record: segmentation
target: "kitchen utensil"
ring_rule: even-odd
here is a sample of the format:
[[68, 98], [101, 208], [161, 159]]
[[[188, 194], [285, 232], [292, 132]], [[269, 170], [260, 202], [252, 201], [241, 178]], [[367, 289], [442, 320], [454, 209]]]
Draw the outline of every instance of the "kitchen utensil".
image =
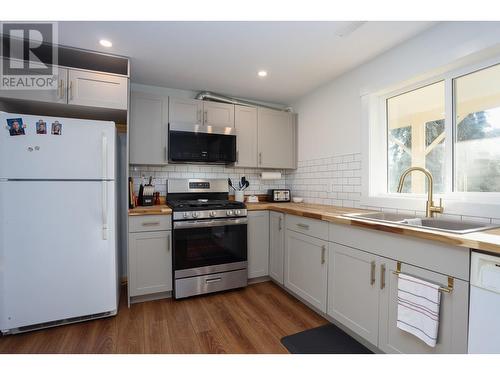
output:
[[241, 189], [244, 190], [250, 186], [248, 185], [250, 185], [248, 180], [246, 180], [245, 183], [244, 187]]
[[237, 190], [239, 191], [235, 191], [235, 201], [242, 202], [244, 202], [244, 194], [243, 190]]
[[232, 181], [229, 177], [228, 179], [228, 184], [235, 192], [236, 190], [234, 186], [233, 187]]
[[153, 205], [154, 201], [154, 187], [152, 183], [152, 176], [150, 176], [148, 184], [147, 184], [143, 186], [141, 185], [143, 189], [142, 192], [142, 197], [140, 200], [142, 206], [149, 206]]

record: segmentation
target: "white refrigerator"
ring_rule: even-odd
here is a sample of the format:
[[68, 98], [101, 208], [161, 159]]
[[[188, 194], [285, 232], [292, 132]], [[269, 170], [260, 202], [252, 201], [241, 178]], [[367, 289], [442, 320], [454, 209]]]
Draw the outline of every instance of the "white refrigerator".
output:
[[0, 330], [4, 333], [14, 333], [46, 326], [116, 314], [118, 302], [118, 287], [116, 235], [115, 148], [116, 130], [113, 122], [95, 121], [0, 112]]

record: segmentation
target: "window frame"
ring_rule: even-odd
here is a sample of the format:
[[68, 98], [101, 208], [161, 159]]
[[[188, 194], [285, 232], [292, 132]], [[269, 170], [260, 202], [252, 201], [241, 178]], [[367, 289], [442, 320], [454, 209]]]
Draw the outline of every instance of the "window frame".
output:
[[434, 193], [434, 200], [444, 199], [445, 213], [485, 217], [500, 217], [500, 192], [461, 192], [453, 191], [456, 181], [454, 160], [455, 152], [455, 109], [454, 80], [463, 76], [500, 64], [500, 55], [480, 61], [447, 69], [443, 69], [437, 74], [429, 74], [425, 77], [407, 82], [371, 93], [361, 95], [363, 137], [362, 142], [362, 150], [368, 150], [362, 153], [362, 162], [365, 167], [362, 180], [362, 192], [361, 205], [368, 206], [390, 208], [401, 210], [412, 210], [424, 212], [422, 199], [426, 199], [427, 194], [399, 193], [388, 193], [388, 143], [387, 100], [393, 97], [442, 81], [445, 87], [445, 182], [443, 194]]

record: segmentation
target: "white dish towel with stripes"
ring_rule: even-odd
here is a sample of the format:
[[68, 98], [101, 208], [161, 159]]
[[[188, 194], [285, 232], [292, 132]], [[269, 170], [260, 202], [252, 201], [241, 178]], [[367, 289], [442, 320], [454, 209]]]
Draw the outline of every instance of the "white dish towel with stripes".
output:
[[439, 317], [441, 293], [438, 285], [404, 274], [399, 274], [398, 287], [398, 300], [397, 327], [416, 336], [431, 347], [435, 347], [437, 340], [439, 324]]

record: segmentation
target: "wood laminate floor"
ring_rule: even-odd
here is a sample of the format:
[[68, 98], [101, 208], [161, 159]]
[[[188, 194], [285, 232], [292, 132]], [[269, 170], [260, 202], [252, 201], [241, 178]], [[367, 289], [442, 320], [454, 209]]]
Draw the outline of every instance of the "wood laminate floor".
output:
[[252, 285], [244, 289], [175, 301], [168, 299], [135, 304], [128, 310], [125, 298], [121, 298], [119, 312], [116, 317], [107, 318], [16, 335], [0, 337], [0, 353], [288, 353], [279, 340], [284, 336], [326, 324], [326, 320], [271, 282], [266, 282]]

